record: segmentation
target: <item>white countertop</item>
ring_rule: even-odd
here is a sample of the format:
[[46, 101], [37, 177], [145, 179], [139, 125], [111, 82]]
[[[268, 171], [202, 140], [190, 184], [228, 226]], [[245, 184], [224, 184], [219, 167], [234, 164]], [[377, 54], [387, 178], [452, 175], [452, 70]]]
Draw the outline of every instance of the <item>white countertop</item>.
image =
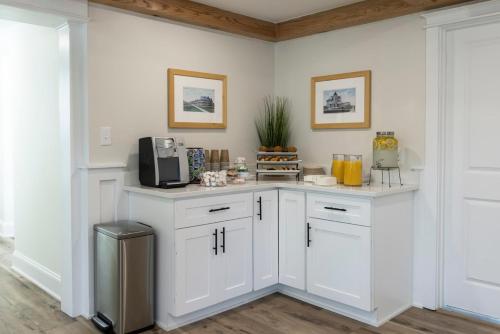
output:
[[211, 188], [192, 184], [182, 188], [165, 189], [148, 187], [138, 185], [134, 186], [124, 186], [125, 191], [144, 194], [171, 199], [182, 199], [196, 197], [251, 191], [257, 191], [277, 188], [282, 189], [302, 190], [353, 196], [370, 197], [378, 197], [387, 196], [400, 193], [416, 191], [419, 187], [416, 185], [393, 185], [390, 187], [387, 185], [365, 185], [358, 187], [350, 187], [341, 185], [329, 186], [320, 186], [305, 182], [289, 181], [275, 182], [277, 181], [248, 181], [244, 184], [235, 185], [231, 184], [224, 187], [219, 187]]

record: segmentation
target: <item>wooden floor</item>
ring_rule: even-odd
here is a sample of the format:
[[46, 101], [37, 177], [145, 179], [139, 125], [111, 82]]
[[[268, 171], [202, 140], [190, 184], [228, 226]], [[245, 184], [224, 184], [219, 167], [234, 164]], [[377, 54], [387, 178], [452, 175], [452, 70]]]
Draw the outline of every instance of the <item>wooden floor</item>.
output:
[[[412, 308], [379, 328], [375, 328], [319, 308], [279, 294], [274, 294], [257, 301], [170, 332], [174, 334], [193, 334], [197, 333], [218, 334], [238, 333], [243, 334], [411, 334], [500, 334], [500, 326], [483, 322], [456, 314], [443, 311], [436, 312]], [[10, 268], [13, 240], [0, 238], [0, 334], [44, 333], [51, 334], [72, 334], [99, 333], [88, 320], [81, 318], [73, 319], [59, 311], [59, 303], [25, 279], [12, 272]], [[158, 328], [145, 333], [166, 333]]]

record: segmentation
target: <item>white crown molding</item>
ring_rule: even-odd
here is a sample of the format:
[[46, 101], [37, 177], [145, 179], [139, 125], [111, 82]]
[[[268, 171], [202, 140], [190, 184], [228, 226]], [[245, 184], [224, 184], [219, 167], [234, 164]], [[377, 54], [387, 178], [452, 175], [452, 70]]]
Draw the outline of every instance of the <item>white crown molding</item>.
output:
[[424, 13], [422, 16], [426, 21], [426, 28], [464, 23], [467, 23], [473, 21], [480, 21], [500, 18], [500, 0], [491, 0], [489, 1], [481, 2], [449, 9], [439, 10]]

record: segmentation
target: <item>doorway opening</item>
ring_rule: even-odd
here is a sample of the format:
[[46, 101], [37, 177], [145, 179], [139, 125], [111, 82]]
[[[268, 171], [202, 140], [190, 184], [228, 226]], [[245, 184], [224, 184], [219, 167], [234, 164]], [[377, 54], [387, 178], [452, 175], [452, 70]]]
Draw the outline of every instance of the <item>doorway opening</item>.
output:
[[85, 54], [85, 23], [73, 21], [66, 17], [39, 11], [0, 5], [0, 142], [0, 236], [2, 243], [0, 270], [8, 270], [34, 283], [60, 302], [60, 308], [71, 317], [82, 313], [79, 286], [80, 251], [83, 243], [80, 239], [82, 203], [80, 199], [82, 188], [78, 173], [78, 161], [82, 161], [83, 132], [84, 122], [80, 120], [84, 110], [84, 76], [76, 77], [75, 71], [83, 72], [82, 60]]

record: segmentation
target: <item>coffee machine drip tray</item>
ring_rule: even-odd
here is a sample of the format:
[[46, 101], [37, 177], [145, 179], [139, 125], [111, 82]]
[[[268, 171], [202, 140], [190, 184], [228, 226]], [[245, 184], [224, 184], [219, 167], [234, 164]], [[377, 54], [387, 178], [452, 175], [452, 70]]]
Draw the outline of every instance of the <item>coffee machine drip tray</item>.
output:
[[188, 183], [172, 182], [161, 181], [158, 187], [159, 188], [165, 189], [178, 188], [184, 187], [188, 185]]

